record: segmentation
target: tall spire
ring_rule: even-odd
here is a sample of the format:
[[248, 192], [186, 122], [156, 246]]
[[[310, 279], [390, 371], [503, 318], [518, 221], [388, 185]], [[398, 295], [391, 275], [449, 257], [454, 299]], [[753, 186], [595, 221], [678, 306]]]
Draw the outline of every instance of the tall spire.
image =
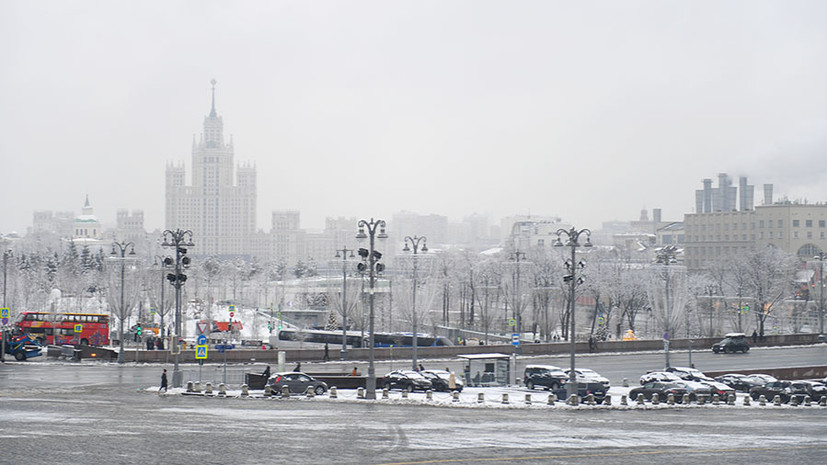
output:
[[212, 88], [212, 102], [211, 111], [209, 116], [212, 118], [216, 117], [215, 104], [215, 86], [217, 82], [214, 78], [211, 80]]

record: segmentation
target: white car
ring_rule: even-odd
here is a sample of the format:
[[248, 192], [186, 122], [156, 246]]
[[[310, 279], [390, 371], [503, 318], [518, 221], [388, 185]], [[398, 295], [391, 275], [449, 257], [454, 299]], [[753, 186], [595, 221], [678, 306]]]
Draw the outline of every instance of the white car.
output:
[[672, 382], [683, 381], [683, 379], [676, 375], [672, 373], [659, 371], [650, 372], [641, 376], [640, 379], [640, 384], [643, 385], [650, 382]]
[[[608, 389], [610, 386], [610, 381], [609, 379], [590, 369], [584, 368], [575, 368], [576, 378], [577, 382], [586, 382], [599, 383]], [[566, 370], [565, 373], [570, 376], [571, 370]]]
[[676, 375], [685, 380], [692, 381], [714, 382], [715, 380], [707, 376], [699, 370], [693, 368], [683, 367], [670, 367], [665, 370]]

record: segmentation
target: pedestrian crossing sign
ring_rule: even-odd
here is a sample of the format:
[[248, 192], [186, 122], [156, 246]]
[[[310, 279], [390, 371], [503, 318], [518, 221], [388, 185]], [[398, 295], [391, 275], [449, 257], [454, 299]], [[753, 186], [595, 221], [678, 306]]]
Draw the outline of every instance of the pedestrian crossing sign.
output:
[[197, 345], [196, 347], [196, 351], [195, 358], [198, 359], [207, 359], [208, 347], [207, 345]]

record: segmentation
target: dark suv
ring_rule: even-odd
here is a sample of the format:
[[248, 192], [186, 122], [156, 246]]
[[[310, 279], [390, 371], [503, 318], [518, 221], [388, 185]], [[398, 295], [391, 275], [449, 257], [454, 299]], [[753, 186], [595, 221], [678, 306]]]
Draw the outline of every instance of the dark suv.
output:
[[[602, 403], [607, 395], [608, 389], [605, 385], [599, 382], [577, 382], [577, 395], [584, 401], [589, 394], [593, 395], [595, 402]], [[567, 399], [568, 392], [567, 391], [568, 385], [565, 383], [558, 388], [552, 390], [559, 400], [564, 401]]]
[[723, 340], [713, 345], [712, 349], [714, 353], [734, 353], [739, 352], [747, 353], [750, 348], [745, 334], [741, 333], [728, 333]]
[[524, 380], [525, 386], [532, 391], [536, 387], [543, 387], [547, 390], [553, 390], [557, 389], [567, 381], [569, 377], [561, 368], [549, 365], [527, 365], [524, 372]]

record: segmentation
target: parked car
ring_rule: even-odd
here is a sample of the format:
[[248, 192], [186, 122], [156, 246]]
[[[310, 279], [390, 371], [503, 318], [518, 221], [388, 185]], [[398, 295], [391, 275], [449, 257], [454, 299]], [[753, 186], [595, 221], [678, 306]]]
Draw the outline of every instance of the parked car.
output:
[[524, 383], [527, 388], [531, 390], [538, 386], [543, 387], [547, 390], [553, 390], [557, 389], [563, 384], [568, 381], [568, 375], [559, 367], [548, 365], [527, 365], [524, 372]]
[[[443, 370], [424, 370], [419, 373], [432, 383], [432, 390], [443, 392], [450, 392], [453, 390], [449, 388], [450, 372]], [[464, 384], [459, 377], [455, 376], [455, 391], [461, 392], [464, 386]]]
[[738, 374], [725, 374], [715, 378], [716, 381], [724, 384], [736, 390], [736, 391], [747, 392], [753, 387], [760, 386], [766, 383], [758, 378], [751, 377], [746, 375]]
[[386, 374], [383, 378], [383, 388], [405, 390], [409, 392], [417, 390], [425, 391], [432, 389], [432, 383], [418, 372], [411, 370], [397, 370]]
[[[594, 396], [595, 401], [599, 403], [604, 401], [609, 388], [598, 382], [583, 382], [577, 381], [577, 394], [581, 399], [585, 399], [590, 394]], [[557, 389], [553, 389], [552, 392], [556, 395], [559, 400], [565, 400], [568, 396], [568, 383], [563, 383]]]
[[328, 390], [328, 386], [324, 381], [318, 380], [302, 372], [281, 372], [273, 375], [268, 379], [267, 384], [271, 387], [271, 391], [275, 393], [281, 393], [284, 386], [288, 386], [290, 393], [297, 393], [301, 394], [307, 392], [307, 388], [312, 388], [314, 393], [318, 395], [324, 394]]
[[[590, 369], [584, 368], [575, 368], [576, 378], [577, 382], [596, 382], [604, 385], [607, 390], [610, 386], [610, 382], [609, 379]], [[571, 370], [566, 370], [565, 372], [568, 377]]]
[[763, 385], [769, 382], [778, 381], [777, 378], [767, 374], [751, 374], [745, 376], [758, 385]]
[[682, 367], [669, 367], [664, 370], [680, 377], [681, 379], [691, 381], [714, 381], [714, 379], [705, 375], [703, 372], [694, 368]]
[[791, 387], [792, 381], [778, 380], [769, 382], [762, 386], [753, 387], [749, 392], [750, 397], [754, 400], [758, 400], [761, 395], [764, 395], [767, 400], [773, 400], [776, 395], [780, 396], [782, 403], [789, 402], [792, 392]]
[[723, 400], [727, 400], [730, 394], [734, 395], [736, 394], [736, 390], [725, 383], [721, 383], [716, 381], [705, 381], [701, 383], [709, 386], [711, 390], [711, 394], [718, 394], [719, 398]]
[[652, 395], [657, 393], [661, 401], [666, 401], [668, 397], [668, 394], [673, 394], [676, 402], [682, 402], [683, 395], [688, 393], [687, 389], [682, 385], [675, 383], [653, 381], [655, 382], [649, 382], [640, 387], [632, 389], [629, 393], [629, 398], [632, 400], [637, 400], [638, 394], [642, 394], [646, 400], [652, 400]]
[[647, 383], [656, 381], [661, 382], [671, 382], [680, 381], [683, 379], [675, 374], [669, 372], [657, 371], [652, 371], [645, 374], [640, 377], [640, 384], [643, 385]]
[[712, 345], [712, 349], [714, 353], [733, 353], [740, 352], [747, 353], [750, 348], [747, 337], [744, 333], [729, 333], [724, 336], [724, 339]]
[[713, 393], [712, 388], [708, 384], [694, 381], [681, 380], [679, 381], [675, 381], [674, 384], [684, 387], [689, 395], [691, 401], [697, 401], [698, 397], [703, 397], [707, 399], [710, 399]]
[[798, 397], [798, 401], [803, 401], [804, 396], [809, 396], [814, 401], [819, 401], [823, 396], [827, 396], [827, 386], [819, 381], [793, 381], [790, 386], [792, 395]]

